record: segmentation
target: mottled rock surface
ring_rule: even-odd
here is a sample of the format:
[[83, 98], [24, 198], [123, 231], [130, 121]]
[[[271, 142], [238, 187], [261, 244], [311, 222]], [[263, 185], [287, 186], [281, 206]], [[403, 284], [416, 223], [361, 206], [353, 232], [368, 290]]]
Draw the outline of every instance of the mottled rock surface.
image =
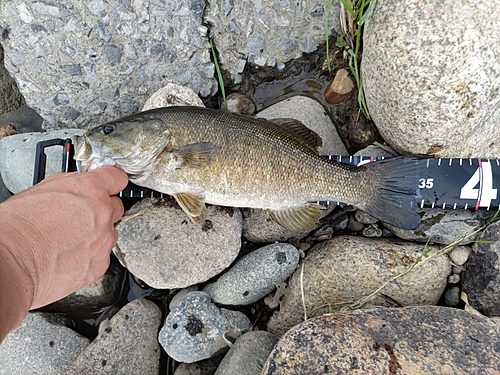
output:
[[470, 256], [466, 264], [466, 271], [464, 275], [464, 281], [463, 290], [467, 294], [470, 305], [480, 312], [486, 315], [500, 315], [500, 222], [495, 222], [489, 226], [481, 235], [479, 239], [486, 242], [474, 243]]
[[74, 331], [66, 326], [67, 322], [59, 315], [36, 312], [30, 312], [20, 325], [5, 338], [0, 345], [0, 375], [21, 375], [34, 374], [59, 375], [64, 373], [78, 356], [89, 346], [90, 340]]
[[424, 2], [417, 0], [379, 0], [374, 3], [364, 28], [362, 69], [364, 91], [371, 117], [386, 142], [401, 153], [434, 154], [440, 157], [497, 157], [500, 153], [500, 92], [500, 67], [498, 60], [500, 53], [500, 20], [492, 9], [500, 9], [500, 0], [493, 0]]
[[112, 317], [107, 326], [101, 330], [99, 335], [75, 361], [64, 375], [103, 374], [154, 374], [159, 372], [160, 346], [155, 338], [161, 323], [162, 315], [159, 308], [154, 302], [141, 299], [137, 299], [124, 306], [116, 315]]
[[293, 328], [282, 337], [269, 357], [262, 372], [263, 375], [355, 374], [404, 375], [427, 374], [496, 374], [500, 372], [500, 327], [487, 317], [476, 316], [459, 309], [426, 306], [368, 311], [358, 311], [351, 313], [327, 315], [313, 318]]
[[[279, 336], [304, 319], [304, 304], [308, 318], [325, 313], [333, 312], [370, 294], [392, 277], [401, 273], [413, 264], [422, 253], [423, 245], [385, 239], [371, 239], [349, 236], [341, 236], [320, 243], [311, 248], [290, 279], [286, 294], [279, 310], [271, 318], [268, 324], [268, 329]], [[447, 255], [441, 255], [422, 264], [411, 272], [387, 285], [382, 291], [386, 298], [379, 294], [365, 302], [373, 305], [392, 306], [395, 302], [403, 306], [437, 304], [446, 286], [451, 269]]]
[[2, 44], [0, 41], [0, 115], [18, 108], [25, 104], [24, 97], [20, 93], [16, 83], [14, 79], [10, 76], [9, 72], [5, 69], [4, 62], [4, 49]]
[[230, 265], [240, 251], [242, 226], [241, 211], [228, 207], [208, 206], [206, 221], [201, 225], [194, 224], [173, 200], [152, 198], [141, 200], [125, 213], [126, 216], [140, 214], [128, 220], [122, 221], [116, 226], [119, 236], [114, 252], [122, 264], [133, 274], [150, 286], [159, 289], [182, 288], [202, 282], [218, 274]]

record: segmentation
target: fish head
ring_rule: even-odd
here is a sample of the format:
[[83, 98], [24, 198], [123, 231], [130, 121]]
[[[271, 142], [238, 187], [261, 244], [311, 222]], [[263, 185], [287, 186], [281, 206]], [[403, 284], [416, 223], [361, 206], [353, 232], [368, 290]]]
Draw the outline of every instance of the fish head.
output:
[[116, 166], [123, 170], [132, 178], [138, 178], [147, 173], [153, 166], [159, 154], [165, 149], [172, 139], [170, 130], [159, 118], [144, 116], [133, 116], [103, 124], [89, 130], [81, 136], [74, 136], [75, 157], [78, 172], [86, 172], [102, 166]]

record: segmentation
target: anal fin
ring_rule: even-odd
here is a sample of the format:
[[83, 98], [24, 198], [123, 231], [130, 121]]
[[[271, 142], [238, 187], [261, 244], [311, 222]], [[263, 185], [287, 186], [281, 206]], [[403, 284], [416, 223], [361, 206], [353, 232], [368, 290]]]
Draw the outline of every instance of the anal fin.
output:
[[321, 214], [326, 208], [323, 206], [312, 203], [308, 203], [297, 207], [293, 207], [285, 210], [280, 210], [276, 211], [272, 210], [265, 210], [275, 222], [288, 229], [298, 231], [308, 231], [314, 228]]
[[194, 223], [198, 223], [202, 222], [205, 218], [206, 214], [205, 197], [201, 195], [192, 194], [188, 193], [179, 193], [174, 195], [174, 197], [180, 206], [183, 210], [190, 218]]

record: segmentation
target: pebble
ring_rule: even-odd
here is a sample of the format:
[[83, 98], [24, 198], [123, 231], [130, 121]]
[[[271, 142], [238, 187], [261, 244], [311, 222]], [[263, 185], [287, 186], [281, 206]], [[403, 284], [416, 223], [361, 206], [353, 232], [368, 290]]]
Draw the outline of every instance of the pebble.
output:
[[238, 338], [223, 359], [214, 375], [260, 375], [264, 364], [275, 345], [278, 339], [274, 334], [266, 331], [252, 331], [246, 333]]
[[120, 221], [116, 226], [119, 236], [114, 252], [124, 267], [151, 287], [158, 289], [173, 289], [186, 287], [206, 281], [221, 272], [230, 265], [239, 253], [241, 245], [242, 221], [240, 209], [230, 207], [208, 206], [206, 221], [201, 225], [193, 224], [174, 200], [153, 198], [139, 200], [133, 207], [126, 211], [125, 216], [139, 214], [138, 216], [126, 221]]
[[[466, 157], [497, 158], [500, 153], [500, 118], [498, 111], [500, 96], [492, 94], [500, 84], [500, 65], [491, 57], [500, 54], [500, 25], [496, 13], [489, 10], [500, 8], [500, 0], [489, 1], [459, 2], [452, 0], [423, 4], [418, 0], [381, 0], [372, 10], [364, 25], [363, 56], [361, 68], [366, 102], [372, 118], [384, 140], [401, 154], [433, 154], [439, 157]], [[487, 41], [482, 35], [490, 35]], [[401, 18], [401, 11], [407, 16]]]
[[456, 274], [451, 274], [448, 278], [448, 284], [458, 284], [460, 281], [461, 280], [460, 275]]
[[460, 295], [461, 291], [459, 287], [457, 286], [452, 286], [447, 289], [444, 294], [444, 301], [446, 306], [454, 307], [458, 305], [460, 302]]
[[366, 237], [371, 238], [375, 238], [382, 237], [382, 229], [381, 229], [375, 224], [370, 224], [364, 228], [362, 232], [363, 236]]
[[474, 232], [480, 226], [484, 225], [495, 214], [492, 211], [482, 210], [475, 211], [465, 210], [420, 209], [415, 212], [423, 214], [420, 226], [416, 229], [412, 230], [408, 230], [397, 228], [388, 224], [384, 223], [385, 226], [398, 237], [409, 241], [422, 242], [427, 242], [448, 245], [460, 240], [460, 244], [464, 245], [473, 242], [479, 235], [479, 233], [463, 238], [465, 234]]
[[293, 246], [286, 243], [274, 243], [256, 250], [241, 258], [225, 273], [221, 276], [213, 283], [206, 285], [203, 290], [205, 293], [209, 294], [213, 302], [225, 305], [249, 305], [261, 299], [274, 290], [276, 284], [283, 282], [295, 271], [299, 261], [299, 251]]
[[191, 292], [198, 291], [198, 287], [197, 285], [193, 285], [186, 288], [180, 289], [171, 300], [169, 304], [169, 310], [171, 310], [176, 307], [179, 303], [184, 297], [187, 294]]
[[452, 308], [429, 306], [357, 311], [324, 315], [310, 319], [292, 328], [280, 339], [265, 363], [262, 375], [277, 375], [350, 374], [354, 373], [365, 374], [493, 374], [499, 373], [500, 353], [500, 326], [487, 317], [473, 315], [462, 310]]
[[250, 321], [243, 313], [216, 307], [211, 301], [210, 296], [203, 292], [190, 292], [181, 301], [168, 315], [164, 325], [159, 334], [158, 339], [160, 343], [169, 356], [179, 362], [191, 363], [216, 356], [228, 351], [228, 344], [226, 340], [239, 337], [243, 331], [248, 330], [251, 325]]
[[180, 363], [173, 374], [174, 375], [214, 375], [221, 361], [224, 356], [222, 354], [221, 356], [215, 357], [192, 363]]
[[240, 93], [230, 93], [226, 98], [226, 106], [228, 111], [231, 112], [247, 115], [252, 115], [255, 111], [255, 105], [251, 99], [244, 95]]
[[370, 215], [365, 212], [360, 210], [356, 210], [354, 214], [354, 217], [357, 222], [364, 224], [374, 224], [378, 222], [378, 220], [374, 218]]
[[499, 273], [500, 265], [500, 222], [497, 221], [489, 225], [479, 238], [480, 241], [487, 241], [473, 243], [471, 254], [467, 262], [467, 267], [463, 277], [463, 290], [467, 295], [470, 306], [487, 316], [494, 315], [500, 315], [500, 277]]
[[347, 228], [349, 231], [358, 232], [363, 230], [365, 226], [365, 225], [361, 223], [356, 220], [354, 215], [353, 214], [349, 214], [349, 221], [347, 227]]
[[[385, 239], [371, 239], [354, 236], [340, 236], [317, 244], [309, 250], [306, 256], [300, 263], [294, 274], [290, 277], [287, 290], [279, 311], [275, 312], [268, 322], [268, 330], [279, 336], [304, 319], [304, 314], [310, 317], [336, 311], [368, 295], [392, 277], [408, 269], [422, 253], [423, 245]], [[365, 302], [372, 305], [385, 306], [392, 306], [395, 302], [402, 306], [437, 304], [446, 287], [451, 268], [447, 255], [443, 254], [428, 261], [404, 276], [388, 284], [382, 292], [391, 299], [389, 300], [379, 294]]]
[[126, 305], [115, 315], [111, 318], [106, 328], [102, 329], [97, 337], [78, 357], [64, 375], [91, 374], [153, 374], [159, 372], [160, 347], [156, 339], [156, 335], [160, 326], [162, 317], [161, 310], [154, 302], [143, 299], [136, 299]]
[[469, 247], [463, 246], [459, 246], [450, 251], [449, 256], [451, 260], [455, 265], [460, 266], [464, 265], [468, 259], [470, 255], [471, 251]]
[[146, 101], [142, 109], [144, 111], [151, 109], [173, 106], [195, 106], [204, 107], [203, 101], [199, 97], [191, 88], [172, 83], [169, 83], [151, 95]]
[[64, 373], [75, 359], [89, 346], [90, 340], [67, 327], [70, 323], [59, 315], [37, 312], [30, 312], [18, 327], [8, 335], [0, 344], [0, 375], [15, 375], [36, 374], [59, 375]]
[[[85, 130], [75, 129], [67, 129], [63, 130], [51, 131], [43, 133], [25, 133], [13, 135], [0, 139], [0, 172], [4, 183], [8, 190], [13, 193], [17, 193], [33, 185], [34, 163], [37, 143], [48, 139], [59, 138], [64, 139], [83, 134]], [[62, 146], [46, 148], [45, 152], [47, 156], [46, 173], [46, 177], [61, 171], [61, 164]]]
[[355, 87], [354, 83], [346, 69], [342, 68], [336, 72], [334, 77], [326, 87], [324, 93], [325, 100], [329, 103], [334, 104], [340, 103], [350, 96], [353, 91]]

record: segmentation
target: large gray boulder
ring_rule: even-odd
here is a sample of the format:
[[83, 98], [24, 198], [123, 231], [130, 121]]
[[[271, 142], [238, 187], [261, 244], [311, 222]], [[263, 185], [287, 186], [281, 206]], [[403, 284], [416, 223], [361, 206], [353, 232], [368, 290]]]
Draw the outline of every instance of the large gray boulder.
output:
[[500, 0], [445, 1], [393, 0], [376, 0], [364, 28], [362, 71], [366, 99], [372, 118], [385, 141], [401, 153], [432, 154], [442, 157], [497, 157], [500, 153], [500, 90], [500, 19], [496, 11], [500, 8]]
[[4, 63], [4, 48], [0, 42], [0, 115], [5, 113], [16, 109], [26, 103], [23, 97], [20, 93], [16, 83], [9, 73], [5, 68]]

